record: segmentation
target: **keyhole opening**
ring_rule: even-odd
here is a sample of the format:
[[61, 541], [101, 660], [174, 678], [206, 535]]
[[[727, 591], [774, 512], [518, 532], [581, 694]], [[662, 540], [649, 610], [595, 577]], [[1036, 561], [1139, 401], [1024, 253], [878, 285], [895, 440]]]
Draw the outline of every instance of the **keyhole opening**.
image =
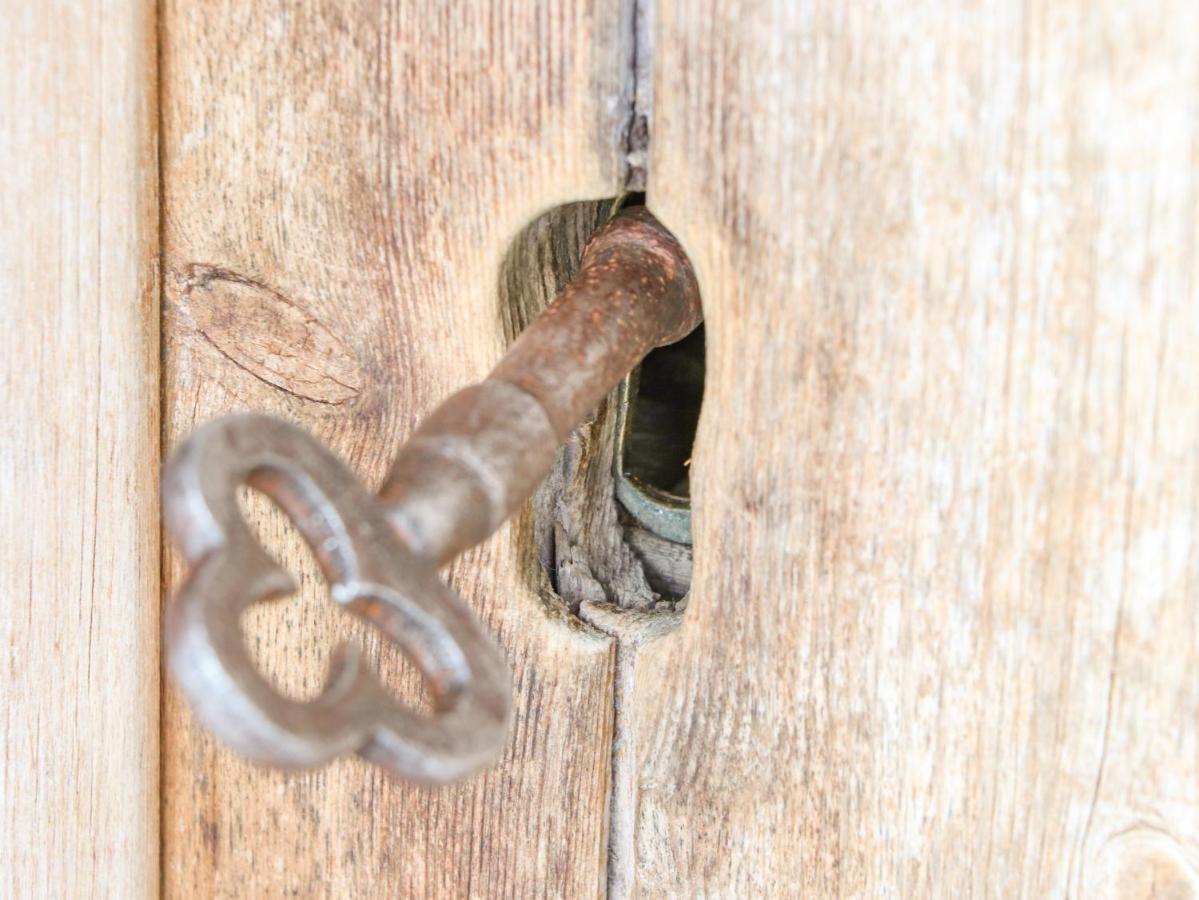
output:
[[677, 343], [656, 349], [647, 356], [629, 385], [623, 458], [620, 462], [624, 475], [679, 501], [687, 501], [690, 496], [690, 474], [691, 458], [704, 390], [704, 330], [702, 324], [688, 336]]
[[[585, 601], [601, 600], [619, 609], [675, 614], [682, 609], [691, 581], [690, 510], [691, 455], [704, 388], [704, 335], [702, 327], [675, 344], [652, 352], [633, 375], [595, 409], [595, 418], [581, 425], [559, 453], [557, 465], [535, 495], [527, 543], [517, 531], [522, 546], [535, 554], [546, 581], [534, 580], [536, 595], [578, 617]], [[587, 240], [622, 207], [644, 204], [644, 194], [628, 194], [614, 199], [570, 204], [545, 211], [516, 237], [502, 267], [499, 288], [501, 320], [511, 341], [550, 303], [576, 271]], [[643, 523], [663, 516], [674, 519], [673, 538], [666, 538]], [[617, 446], [623, 435], [628, 447]]]

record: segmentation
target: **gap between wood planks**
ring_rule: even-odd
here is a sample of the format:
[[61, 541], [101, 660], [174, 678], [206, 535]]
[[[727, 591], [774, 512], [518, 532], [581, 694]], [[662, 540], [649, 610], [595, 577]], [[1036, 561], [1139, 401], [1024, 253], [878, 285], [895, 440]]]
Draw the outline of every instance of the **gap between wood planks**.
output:
[[[607, 895], [612, 898], [625, 898], [634, 891], [638, 761], [635, 729], [627, 722], [640, 647], [677, 628], [687, 600], [660, 597], [648, 583], [639, 554], [629, 543], [618, 512], [612, 477], [615, 391], [590, 420], [578, 429], [559, 453], [555, 468], [535, 494], [532, 533], [524, 536], [536, 548], [540, 563], [530, 575], [543, 599], [557, 616], [565, 615], [610, 637], [613, 643], [613, 708], [607, 861]], [[529, 225], [514, 242], [501, 269], [499, 295], [506, 336], [511, 342], [545, 307], [574, 274], [587, 238], [619, 207], [619, 200], [576, 203], [551, 210]], [[653, 0], [630, 0], [625, 8], [627, 78], [623, 100], [628, 111], [622, 135], [624, 162], [623, 183], [628, 193], [645, 191], [652, 106], [652, 68]]]
[[652, 60], [655, 0], [626, 0], [627, 26], [630, 36], [627, 46], [627, 88], [626, 101], [628, 112], [623, 136], [625, 165], [624, 182], [626, 190], [633, 192], [644, 192], [646, 188], [652, 102], [653, 71]]
[[[628, 721], [635, 678], [636, 656], [641, 645], [676, 628], [684, 607], [643, 610], [623, 608], [621, 604], [587, 601], [580, 603], [580, 618], [610, 635], [615, 643], [608, 844], [607, 897], [624, 899], [633, 893], [636, 872], [637, 766], [636, 730]], [[625, 190], [646, 192], [653, 105], [653, 44], [656, 0], [628, 0], [631, 33], [628, 75], [630, 81], [629, 106], [625, 140]], [[610, 477], [610, 456], [601, 468], [609, 477], [608, 504], [616, 505]], [[606, 405], [609, 415], [612, 407], [610, 400]]]
[[[535, 590], [553, 616], [602, 633], [612, 639], [614, 680], [608, 840], [608, 897], [621, 898], [631, 894], [635, 867], [634, 838], [637, 800], [635, 731], [626, 720], [635, 679], [639, 648], [675, 629], [680, 622], [687, 600], [659, 595], [649, 583], [639, 552], [630, 544], [614, 492], [613, 475], [615, 390], [600, 406], [591, 420], [578, 428], [559, 451], [555, 466], [534, 495], [532, 525], [516, 538], [537, 549], [522, 555], [530, 561], [528, 575]], [[575, 273], [586, 239], [610, 216], [620, 201], [574, 203], [549, 211], [529, 225], [514, 242], [502, 267], [499, 292], [506, 337], [511, 342], [544, 308]]]

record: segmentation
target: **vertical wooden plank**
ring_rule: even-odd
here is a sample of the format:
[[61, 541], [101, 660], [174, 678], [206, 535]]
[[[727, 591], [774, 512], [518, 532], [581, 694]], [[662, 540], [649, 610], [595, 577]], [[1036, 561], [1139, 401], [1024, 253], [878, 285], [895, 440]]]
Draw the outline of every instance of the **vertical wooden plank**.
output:
[[[618, 194], [622, 180], [621, 135], [628, 114], [627, 45], [621, 7], [577, 1], [552, 5], [391, 0], [325, 3], [167, 2], [163, 12], [164, 321], [166, 434], [171, 446], [202, 420], [234, 408], [270, 411], [301, 423], [334, 448], [368, 483], [378, 485], [398, 444], [447, 393], [483, 376], [503, 351], [504, 336], [498, 291], [502, 261], [514, 236], [542, 210], [569, 200]], [[198, 730], [177, 694], [168, 687], [164, 710], [164, 882], [173, 896], [418, 896], [595, 895], [603, 889], [611, 714], [611, 648], [608, 639], [562, 617], [530, 584], [537, 565], [532, 547], [516, 539], [525, 529], [508, 529], [454, 565], [448, 578], [502, 642], [515, 671], [515, 726], [499, 767], [460, 786], [429, 790], [396, 782], [354, 758], [313, 772], [270, 772], [239, 760]], [[333, 608], [308, 557], [275, 510], [250, 502], [252, 519], [304, 584], [299, 596], [248, 616], [245, 630], [265, 672], [298, 696], [315, 694], [337, 639], [359, 640], [399, 693], [412, 698], [416, 683], [402, 662]]]
[[710, 3], [661, 0], [649, 197], [657, 214], [684, 239], [700, 274], [707, 316], [708, 390], [692, 476], [696, 545], [692, 599], [681, 631], [642, 652], [635, 686], [640, 764], [636, 870], [643, 893], [682, 896], [1192, 896], [1199, 886], [1199, 525], [1199, 395], [1197, 263], [1199, 8], [1173, 0], [1136, 5], [1068, 0], [1031, 4], [768, 2], [715, 11]]
[[5, 897], [148, 897], [156, 894], [158, 878], [158, 642], [159, 530], [157, 522], [158, 421], [157, 128], [154, 7], [149, 2], [2, 3], [0, 39], [0, 387], [6, 406], [0, 444], [0, 641], [5, 657], [0, 689], [0, 892]]

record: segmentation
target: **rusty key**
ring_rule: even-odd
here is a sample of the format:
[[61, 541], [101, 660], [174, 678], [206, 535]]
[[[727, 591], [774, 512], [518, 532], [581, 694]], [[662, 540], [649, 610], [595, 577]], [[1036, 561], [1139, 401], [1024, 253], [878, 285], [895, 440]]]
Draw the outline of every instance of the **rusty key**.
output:
[[[427, 418], [399, 451], [381, 494], [373, 497], [340, 461], [305, 431], [280, 420], [259, 414], [233, 414], [199, 427], [174, 454], [164, 473], [164, 516], [191, 569], [165, 615], [165, 642], [169, 667], [201, 721], [227, 743], [251, 759], [282, 766], [312, 766], [352, 751], [404, 777], [427, 782], [450, 782], [494, 761], [503, 746], [511, 707], [511, 676], [499, 650], [464, 603], [439, 579], [436, 568], [490, 535], [527, 498], [550, 469], [557, 449], [617, 382], [651, 350], [685, 337], [701, 320], [699, 293], [692, 267], [676, 240], [642, 207], [621, 212], [592, 238], [584, 252], [579, 272], [541, 316], [522, 333], [486, 380], [451, 396]], [[259, 544], [240, 512], [236, 491], [243, 483], [264, 492], [285, 511], [311, 546], [336, 602], [380, 629], [418, 666], [429, 685], [436, 712], [424, 716], [394, 700], [352, 647], [338, 648], [322, 695], [306, 703], [281, 696], [258, 672], [244, 645], [239, 618], [249, 605], [294, 591], [294, 583]]]

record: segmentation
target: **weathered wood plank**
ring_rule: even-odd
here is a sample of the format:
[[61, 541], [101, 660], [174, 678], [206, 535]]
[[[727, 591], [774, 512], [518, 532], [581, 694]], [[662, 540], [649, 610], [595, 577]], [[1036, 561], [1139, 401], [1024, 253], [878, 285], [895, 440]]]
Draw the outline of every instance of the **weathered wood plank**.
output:
[[680, 631], [641, 651], [633, 701], [640, 762], [635, 871], [645, 894], [741, 896], [1191, 896], [1199, 886], [1199, 524], [1198, 265], [1199, 7], [1170, 0], [1132, 6], [1083, 0], [962, 6], [771, 2], [725, 9], [687, 0], [660, 0], [649, 196], [655, 213], [681, 236], [699, 271], [707, 315], [708, 393], [694, 460], [695, 568], [691, 603]]
[[7, 897], [150, 897], [158, 893], [158, 664], [159, 530], [157, 522], [158, 421], [157, 124], [153, 3], [128, 0], [110, 3], [0, 4], [0, 310], [0, 388], [6, 407], [0, 434], [0, 641], [6, 660], [0, 683], [0, 895]]
[[[497, 282], [508, 244], [539, 211], [570, 199], [616, 195], [624, 178], [620, 134], [628, 114], [628, 29], [610, 4], [458, 5], [422, 1], [317, 5], [167, 2], [163, 13], [165, 433], [172, 446], [201, 420], [234, 408], [270, 411], [302, 423], [339, 452], [368, 483], [378, 484], [400, 440], [447, 393], [483, 376], [505, 346]], [[516, 677], [515, 727], [498, 768], [458, 787], [427, 790], [392, 781], [357, 759], [305, 774], [267, 771], [242, 762], [200, 733], [175, 691], [168, 689], [164, 709], [164, 879], [167, 894], [187, 896], [337, 895], [341, 896], [592, 895], [603, 891], [610, 754], [612, 649], [608, 638], [565, 622], [530, 586], [538, 572], [527, 520], [465, 556], [448, 577], [505, 646]], [[338, 637], [358, 638], [404, 697], [416, 692], [410, 670], [333, 609], [308, 558], [276, 512], [251, 502], [260, 531], [303, 582], [301, 595], [249, 616], [246, 630], [265, 671], [301, 696], [315, 693]]]

